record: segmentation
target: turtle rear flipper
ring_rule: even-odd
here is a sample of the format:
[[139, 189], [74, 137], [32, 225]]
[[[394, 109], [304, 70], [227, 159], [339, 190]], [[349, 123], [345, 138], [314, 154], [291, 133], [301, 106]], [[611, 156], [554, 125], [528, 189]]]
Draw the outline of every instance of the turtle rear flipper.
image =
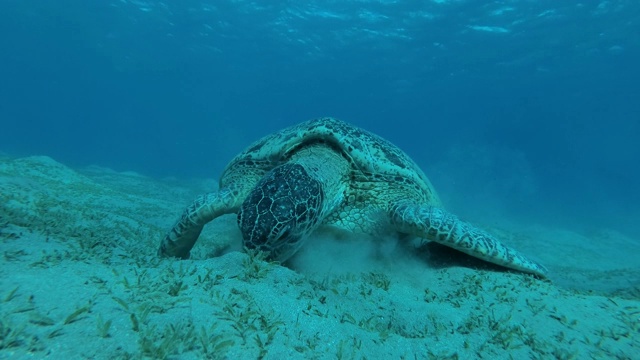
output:
[[508, 247], [501, 243], [491, 234], [459, 219], [455, 216], [440, 208], [426, 205], [420, 205], [403, 202], [392, 207], [391, 218], [392, 223], [400, 232], [407, 233], [439, 243], [488, 262], [520, 271], [537, 275], [541, 277], [546, 277], [547, 270], [541, 265], [525, 257], [515, 250]]
[[230, 189], [221, 189], [221, 190], [199, 196], [191, 205], [186, 208], [178, 221], [162, 240], [157, 254], [162, 257], [176, 257], [184, 259], [188, 259], [190, 255], [190, 251], [193, 247], [199, 236], [204, 226], [209, 222], [222, 215], [237, 212], [240, 204], [237, 194]]

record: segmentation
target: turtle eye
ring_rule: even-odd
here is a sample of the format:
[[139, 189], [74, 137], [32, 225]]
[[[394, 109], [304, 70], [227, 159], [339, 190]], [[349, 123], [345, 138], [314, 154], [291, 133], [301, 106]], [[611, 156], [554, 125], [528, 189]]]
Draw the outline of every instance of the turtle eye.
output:
[[289, 227], [288, 226], [285, 230], [280, 232], [281, 233], [277, 235], [276, 239], [279, 240], [285, 240], [288, 238], [289, 238], [291, 231]]

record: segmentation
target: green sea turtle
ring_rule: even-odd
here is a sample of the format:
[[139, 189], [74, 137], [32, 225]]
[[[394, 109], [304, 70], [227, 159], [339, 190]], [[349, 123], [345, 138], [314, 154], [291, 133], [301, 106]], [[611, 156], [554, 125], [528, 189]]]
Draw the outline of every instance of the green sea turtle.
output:
[[160, 256], [188, 257], [205, 224], [224, 214], [237, 213], [237, 221], [247, 248], [266, 251], [272, 260], [285, 261], [300, 249], [308, 235], [320, 226], [332, 226], [350, 231], [376, 235], [403, 234], [412, 235], [442, 244], [477, 258], [509, 268], [545, 277], [546, 268], [500, 243], [493, 235], [457, 218], [444, 210], [439, 199], [430, 182], [417, 165], [401, 150], [383, 138], [339, 120], [331, 118], [321, 118], [299, 124], [262, 138], [234, 158], [223, 171], [218, 191], [199, 196], [185, 211], [179, 220], [163, 239], [158, 252]]

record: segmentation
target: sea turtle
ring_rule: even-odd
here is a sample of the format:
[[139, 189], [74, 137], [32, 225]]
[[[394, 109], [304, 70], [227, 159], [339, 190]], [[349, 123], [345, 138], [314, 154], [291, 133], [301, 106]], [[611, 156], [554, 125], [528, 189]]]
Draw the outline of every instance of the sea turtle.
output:
[[285, 261], [300, 249], [308, 235], [321, 226], [332, 226], [350, 231], [374, 235], [403, 234], [415, 236], [442, 244], [477, 258], [509, 268], [544, 277], [546, 272], [544, 267], [502, 244], [491, 234], [457, 218], [443, 209], [440, 201], [430, 182], [417, 165], [401, 150], [383, 138], [334, 118], [321, 118], [299, 124], [262, 138], [234, 158], [223, 171], [218, 191], [199, 196], [185, 211], [179, 220], [163, 239], [158, 252], [160, 256], [171, 256], [186, 259], [206, 223], [224, 214], [237, 213], [237, 222], [242, 234], [245, 248], [265, 251], [272, 260]]

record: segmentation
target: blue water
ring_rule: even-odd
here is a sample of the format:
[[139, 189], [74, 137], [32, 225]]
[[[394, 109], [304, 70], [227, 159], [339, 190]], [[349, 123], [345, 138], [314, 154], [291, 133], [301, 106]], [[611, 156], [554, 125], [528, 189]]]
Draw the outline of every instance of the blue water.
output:
[[408, 152], [422, 167], [451, 207], [463, 214], [481, 215], [485, 207], [510, 215], [589, 227], [611, 227], [639, 234], [640, 198], [639, 174], [640, 156], [640, 2], [634, 0], [604, 1], [442, 1], [246, 1], [240, 0], [170, 1], [88, 0], [60, 1], [2, 0], [0, 4], [0, 151], [15, 156], [44, 154], [70, 166], [100, 165], [160, 177], [215, 177], [233, 155], [257, 138], [291, 124], [320, 116], [335, 116], [386, 137]]

